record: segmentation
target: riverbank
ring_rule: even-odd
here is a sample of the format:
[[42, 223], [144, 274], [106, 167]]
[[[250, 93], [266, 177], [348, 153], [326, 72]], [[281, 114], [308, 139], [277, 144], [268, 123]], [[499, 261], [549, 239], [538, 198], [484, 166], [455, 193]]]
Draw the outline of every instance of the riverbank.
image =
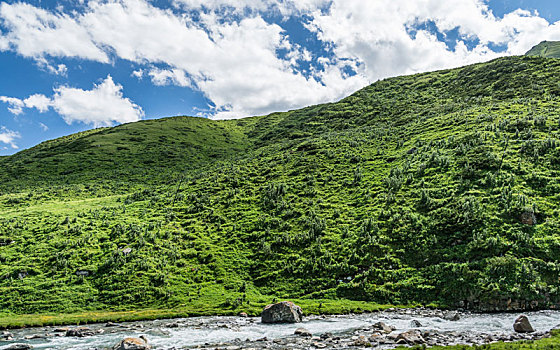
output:
[[[265, 306], [273, 300], [269, 302], [259, 302], [247, 304], [241, 307], [231, 308], [224, 307], [223, 304], [217, 305], [208, 304], [204, 305], [185, 305], [171, 309], [114, 310], [96, 310], [57, 314], [56, 313], [15, 315], [16, 314], [0, 314], [0, 329], [11, 329], [29, 327], [75, 325], [109, 322], [120, 322], [143, 321], [161, 319], [169, 319], [202, 316], [233, 316], [244, 313], [250, 316], [259, 316]], [[302, 307], [305, 315], [334, 315], [380, 311], [395, 307], [404, 308], [412, 308], [420, 305], [390, 305], [347, 300], [320, 300], [295, 299], [294, 302]]]

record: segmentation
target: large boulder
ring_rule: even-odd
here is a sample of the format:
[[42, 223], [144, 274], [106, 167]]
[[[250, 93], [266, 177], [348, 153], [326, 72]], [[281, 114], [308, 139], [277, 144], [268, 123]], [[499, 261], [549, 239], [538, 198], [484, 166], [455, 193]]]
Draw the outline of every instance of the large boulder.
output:
[[396, 338], [396, 343], [399, 344], [416, 345], [423, 344], [426, 342], [425, 341], [421, 334], [418, 330], [410, 330], [399, 334]]
[[138, 338], [126, 338], [124, 339], [119, 343], [113, 347], [113, 350], [148, 350], [152, 347], [148, 344], [148, 340], [146, 336], [142, 335]]
[[303, 313], [300, 307], [293, 303], [288, 301], [284, 301], [279, 303], [274, 304], [270, 304], [265, 307], [261, 315], [261, 319], [262, 323], [297, 323], [302, 322]]
[[513, 327], [515, 332], [522, 333], [531, 333], [535, 331], [530, 323], [526, 315], [520, 315], [515, 321]]

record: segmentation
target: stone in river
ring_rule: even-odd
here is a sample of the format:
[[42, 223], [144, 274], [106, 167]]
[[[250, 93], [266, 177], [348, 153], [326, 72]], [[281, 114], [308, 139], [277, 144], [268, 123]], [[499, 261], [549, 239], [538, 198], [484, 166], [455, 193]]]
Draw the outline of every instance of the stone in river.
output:
[[18, 344], [14, 344], [4, 349], [7, 350], [28, 350], [33, 349], [33, 346], [32, 346], [28, 344], [20, 343], [16, 343]]
[[308, 330], [304, 328], [297, 328], [294, 332], [295, 335], [297, 335], [305, 337], [311, 337], [312, 335], [312, 333]]
[[147, 350], [151, 349], [151, 347], [148, 343], [148, 339], [143, 335], [142, 335], [138, 338], [126, 338], [124, 339], [119, 343], [113, 347], [113, 350]]
[[513, 327], [515, 332], [522, 333], [530, 333], [534, 332], [534, 330], [528, 319], [526, 315], [521, 315], [516, 319], [514, 324]]
[[396, 339], [397, 344], [401, 344], [416, 345], [425, 343], [425, 341], [418, 330], [410, 330], [399, 334]]
[[279, 303], [274, 304], [270, 304], [265, 307], [261, 315], [261, 323], [297, 323], [302, 322], [302, 318], [303, 314], [301, 308], [295, 304], [288, 301], [284, 301]]

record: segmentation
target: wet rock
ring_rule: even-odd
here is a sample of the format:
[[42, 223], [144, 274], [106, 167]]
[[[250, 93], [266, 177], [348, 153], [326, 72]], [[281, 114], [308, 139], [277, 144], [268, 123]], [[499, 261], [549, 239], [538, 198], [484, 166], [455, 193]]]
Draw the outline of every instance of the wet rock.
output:
[[46, 336], [41, 334], [32, 334], [34, 335], [30, 335], [23, 337], [27, 340], [38, 339], [42, 339], [46, 338]]
[[516, 319], [514, 324], [513, 327], [515, 332], [522, 333], [530, 333], [534, 332], [534, 330], [530, 323], [526, 315], [521, 315]]
[[312, 333], [308, 330], [300, 327], [301, 328], [297, 328], [294, 332], [295, 335], [297, 335], [305, 337], [312, 337]]
[[108, 327], [115, 327], [120, 326], [119, 324], [111, 322], [108, 322], [103, 326]]
[[404, 344], [413, 345], [424, 344], [425, 342], [424, 338], [422, 337], [420, 332], [417, 330], [410, 330], [399, 334], [396, 338], [396, 343], [399, 344]]
[[138, 338], [126, 338], [124, 339], [119, 343], [113, 347], [113, 350], [147, 350], [151, 349], [151, 347], [148, 343], [148, 339], [143, 335], [142, 335]]
[[244, 312], [241, 312], [237, 315], [240, 317], [244, 317], [244, 318], [248, 317], [248, 314]]
[[55, 333], [65, 333], [70, 329], [67, 327], [63, 327], [61, 328], [56, 328], [52, 331]]
[[1, 335], [1, 337], [5, 340], [9, 340], [13, 339], [13, 334], [7, 331], [3, 331]]
[[365, 336], [360, 336], [351, 343], [351, 346], [362, 347], [371, 347], [372, 344], [371, 344]]
[[81, 328], [75, 328], [69, 329], [67, 330], [65, 335], [68, 337], [82, 337], [91, 336], [95, 334], [95, 332], [88, 328], [84, 327], [79, 327]]
[[323, 349], [321, 348], [326, 348], [327, 346], [327, 344], [319, 342], [316, 342], [312, 343], [312, 346], [316, 348]]
[[383, 322], [378, 322], [374, 324], [373, 325], [372, 327], [376, 330], [383, 331], [381, 332], [387, 333], [391, 333], [394, 329], [394, 327], [389, 326]]
[[419, 328], [424, 326], [417, 320], [412, 320], [410, 323], [410, 327], [413, 328]]
[[451, 312], [447, 312], [443, 315], [443, 319], [449, 321], [456, 321], [460, 320], [460, 315], [458, 312], [454, 311], [449, 311]]
[[32, 346], [28, 344], [20, 343], [16, 343], [18, 344], [13, 344], [6, 348], [4, 349], [7, 350], [28, 350], [33, 349], [33, 346]]
[[270, 304], [265, 307], [261, 315], [261, 323], [297, 323], [302, 322], [303, 313], [300, 307], [293, 303], [288, 301], [284, 301], [279, 303], [274, 304]]

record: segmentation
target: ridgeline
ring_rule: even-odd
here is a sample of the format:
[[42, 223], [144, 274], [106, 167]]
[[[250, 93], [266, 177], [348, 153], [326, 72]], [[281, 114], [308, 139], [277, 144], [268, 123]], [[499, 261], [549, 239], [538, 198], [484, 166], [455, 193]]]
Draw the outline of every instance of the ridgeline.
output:
[[85, 132], [50, 141], [0, 160], [0, 307], [4, 315], [94, 310], [181, 309], [191, 314], [257, 312], [264, 303], [276, 299], [322, 300], [315, 312], [344, 311], [361, 304], [346, 300], [396, 304], [417, 303], [482, 310], [528, 309], [559, 306], [560, 248], [560, 60], [537, 57], [508, 57], [470, 66], [379, 81], [338, 102], [259, 117], [225, 121], [180, 117], [145, 121]]

